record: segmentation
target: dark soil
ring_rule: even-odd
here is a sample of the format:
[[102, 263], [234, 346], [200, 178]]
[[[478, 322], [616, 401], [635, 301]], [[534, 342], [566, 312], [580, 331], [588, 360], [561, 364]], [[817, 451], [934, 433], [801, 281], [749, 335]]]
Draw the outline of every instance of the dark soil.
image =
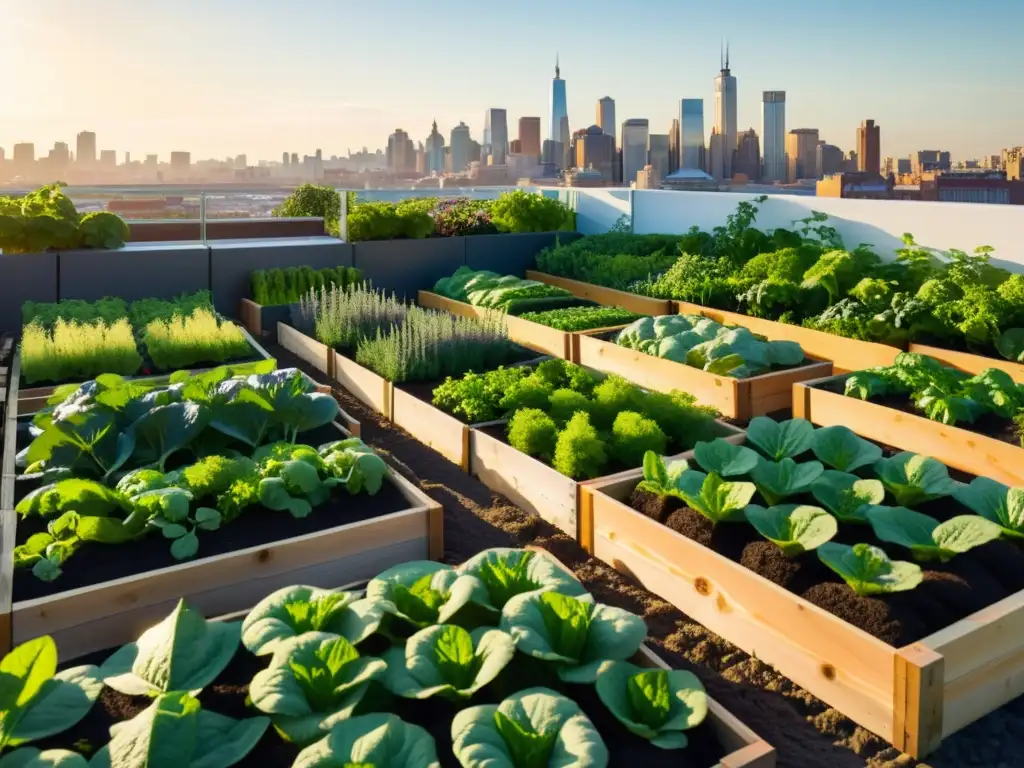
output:
[[[1018, 427], [1012, 420], [1003, 418], [995, 414], [987, 413], [972, 423], [960, 422], [954, 425], [958, 428], [1017, 446], [1021, 445], [1022, 436]], [[871, 403], [923, 418], [927, 418], [926, 414], [915, 406], [912, 400], [903, 395], [886, 395], [868, 399]], [[818, 385], [822, 389], [841, 395], [845, 394], [845, 380], [831, 381]]]

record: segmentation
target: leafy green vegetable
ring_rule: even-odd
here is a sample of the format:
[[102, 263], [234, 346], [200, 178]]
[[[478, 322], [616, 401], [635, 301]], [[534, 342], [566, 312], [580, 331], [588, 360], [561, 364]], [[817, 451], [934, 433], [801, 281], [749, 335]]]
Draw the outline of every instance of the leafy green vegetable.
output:
[[765, 416], [759, 416], [752, 419], [747, 428], [747, 439], [750, 444], [768, 458], [774, 461], [780, 461], [786, 458], [794, 458], [810, 450], [813, 442], [814, 427], [809, 421], [802, 419], [792, 419], [780, 422]]
[[410, 561], [385, 570], [368, 583], [366, 594], [368, 599], [379, 601], [384, 612], [417, 629], [422, 629], [436, 623], [444, 623], [459, 606], [443, 611], [455, 581], [459, 578], [458, 572], [450, 566], [430, 561]]
[[86, 758], [74, 752], [58, 749], [42, 751], [33, 747], [25, 747], [8, 754], [0, 759], [0, 768], [88, 768], [89, 764]]
[[872, 506], [881, 504], [885, 496], [885, 488], [879, 479], [862, 479], [855, 475], [826, 469], [810, 488], [815, 498], [841, 522], [848, 523], [867, 523], [867, 512]]
[[608, 451], [613, 459], [624, 466], [636, 466], [642, 463], [643, 457], [648, 450], [663, 454], [667, 445], [667, 437], [655, 421], [632, 411], [622, 411], [616, 417], [612, 427], [612, 435]]
[[969, 485], [959, 486], [954, 493], [956, 499], [977, 514], [1001, 526], [1004, 535], [1014, 538], [1024, 538], [1024, 488], [1018, 487], [1011, 488], [989, 478], [975, 477]]
[[702, 442], [697, 444], [694, 449], [694, 457], [697, 462], [704, 470], [726, 477], [740, 476], [751, 472], [759, 461], [758, 455], [752, 450], [743, 446], [735, 445], [722, 438], [718, 438], [710, 442]]
[[136, 642], [127, 644], [110, 656], [100, 669], [105, 684], [126, 695], [156, 695], [173, 691], [198, 691], [210, 684], [227, 667], [238, 648], [241, 630], [240, 622], [208, 622], [181, 599], [175, 610], [159, 623], [144, 632]]
[[405, 722], [393, 714], [368, 714], [346, 719], [333, 726], [325, 737], [302, 750], [293, 764], [293, 768], [440, 768], [434, 740], [425, 729]]
[[650, 741], [661, 749], [676, 749], [686, 747], [688, 742], [684, 732], [701, 724], [708, 713], [708, 697], [698, 678], [690, 672], [678, 670], [642, 669], [627, 662], [611, 662], [600, 670], [596, 685], [598, 696], [615, 717], [631, 732]]
[[674, 488], [669, 489], [669, 494], [682, 498], [691, 509], [700, 513], [716, 524], [726, 522], [735, 522], [743, 519], [743, 510], [752, 498], [756, 490], [755, 484], [747, 482], [726, 481], [714, 472], [707, 475], [693, 469], [688, 469], [676, 477]]
[[834, 537], [839, 529], [836, 519], [824, 510], [813, 506], [788, 504], [766, 508], [755, 505], [746, 506], [745, 515], [747, 519], [761, 535], [779, 547], [787, 557], [794, 557], [817, 548]]
[[792, 458], [784, 458], [777, 462], [768, 461], [759, 458], [758, 462], [750, 472], [750, 476], [762, 497], [772, 506], [784, 499], [808, 491], [812, 483], [819, 478], [825, 469], [820, 463], [814, 461], [797, 464]]
[[563, 331], [578, 331], [601, 328], [609, 328], [635, 321], [639, 316], [622, 308], [601, 306], [596, 307], [582, 306], [535, 312], [526, 312], [520, 315], [521, 318]]
[[646, 636], [646, 626], [641, 618], [620, 609], [593, 603], [589, 596], [571, 597], [554, 592], [533, 592], [515, 596], [507, 602], [502, 612], [501, 629], [513, 637], [519, 650], [536, 658], [556, 662], [559, 676], [567, 682], [586, 683], [593, 681], [602, 662], [610, 660], [617, 661], [628, 659], [634, 654]]
[[996, 344], [997, 349], [1002, 356], [1009, 360], [1017, 362], [1024, 362], [1024, 328], [1012, 328], [1003, 332], [999, 338]]
[[873, 464], [882, 458], [882, 448], [859, 437], [846, 426], [837, 425], [814, 430], [811, 448], [815, 455], [821, 462], [835, 470], [848, 473], [867, 465]]
[[374, 633], [382, 620], [382, 609], [379, 602], [367, 599], [359, 599], [358, 593], [326, 590], [310, 586], [290, 586], [276, 591], [262, 600], [248, 613], [241, 626], [241, 639], [246, 649], [258, 656], [271, 654], [285, 641], [308, 632], [319, 632], [340, 635], [355, 646]]
[[512, 447], [530, 456], [550, 460], [554, 455], [558, 431], [555, 421], [548, 415], [541, 410], [534, 408], [523, 408], [515, 412], [508, 425], [508, 441]]
[[868, 511], [867, 516], [876, 537], [880, 540], [900, 545], [910, 550], [914, 559], [923, 562], [938, 560], [945, 562], [957, 555], [996, 539], [1001, 535], [1002, 529], [997, 523], [976, 515], [958, 515], [942, 523], [932, 517], [901, 507], [874, 506]]
[[951, 495], [956, 491], [956, 483], [949, 477], [947, 468], [940, 462], [933, 458], [906, 452], [902, 452], [889, 458], [878, 461], [873, 467], [885, 488], [893, 495], [900, 506], [911, 507], [930, 500]]
[[573, 765], [607, 768], [609, 760], [608, 750], [594, 726], [574, 701], [546, 688], [531, 688], [504, 699], [499, 705], [485, 705], [468, 708], [458, 713], [452, 722], [453, 751], [463, 768], [550, 768]]
[[581, 412], [574, 415], [560, 434], [556, 443], [553, 465], [554, 469], [564, 475], [573, 479], [590, 479], [600, 476], [607, 464], [608, 458], [604, 444], [597, 431], [591, 424], [589, 415]]
[[866, 596], [912, 590], [921, 583], [923, 575], [918, 565], [903, 561], [891, 561], [884, 551], [879, 548], [865, 544], [849, 546], [826, 541], [816, 549], [818, 557], [825, 565], [842, 577], [858, 596]]
[[302, 745], [309, 745], [338, 723], [348, 718], [364, 695], [370, 681], [381, 678], [388, 664], [380, 659], [361, 656], [352, 644], [342, 637], [321, 632], [309, 632], [279, 644], [267, 668], [254, 676], [250, 684], [249, 693], [254, 707], [271, 716], [275, 727], [287, 740]]

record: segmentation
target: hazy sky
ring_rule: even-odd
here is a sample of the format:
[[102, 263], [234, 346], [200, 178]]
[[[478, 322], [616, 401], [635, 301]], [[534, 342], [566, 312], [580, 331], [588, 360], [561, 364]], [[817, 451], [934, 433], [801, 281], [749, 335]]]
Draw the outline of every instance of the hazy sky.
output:
[[949, 148], [956, 158], [974, 158], [1024, 141], [1024, 47], [1015, 39], [1024, 0], [619, 0], [526, 0], [480, 3], [461, 0], [93, 0], [1, 0], [0, 19], [0, 145], [10, 154], [14, 142], [33, 141], [41, 155], [59, 139], [72, 145], [79, 130], [97, 131], [99, 148], [138, 155], [188, 149], [195, 159], [246, 153], [250, 159], [279, 159], [282, 152], [343, 154], [350, 149], [383, 147], [390, 131], [402, 126], [417, 141], [425, 138], [435, 117], [444, 136], [462, 119], [479, 140], [485, 107], [506, 107], [513, 137], [518, 116], [540, 114], [546, 135], [549, 92], [556, 50], [560, 55], [572, 129], [594, 123], [596, 99], [608, 94], [616, 100], [617, 120], [646, 116], [654, 132], [667, 133], [681, 97], [705, 98], [705, 126], [710, 132], [721, 38], [730, 39], [733, 74], [738, 78], [739, 128], [760, 127], [760, 91], [776, 88], [787, 92], [787, 128], [818, 127], [822, 138], [849, 151], [861, 119], [873, 118], [881, 125], [882, 155], [905, 155], [916, 148]]

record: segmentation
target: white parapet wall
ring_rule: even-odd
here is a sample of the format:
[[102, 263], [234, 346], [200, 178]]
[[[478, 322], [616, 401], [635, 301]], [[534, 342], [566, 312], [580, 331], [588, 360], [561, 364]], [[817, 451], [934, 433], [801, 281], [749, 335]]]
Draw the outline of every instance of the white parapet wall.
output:
[[[979, 245], [994, 247], [993, 262], [1017, 272], [1024, 272], [1024, 206], [828, 198], [790, 195], [770, 195], [760, 207], [755, 226], [761, 229], [794, 228], [794, 223], [818, 211], [828, 215], [828, 224], [836, 228], [849, 249], [862, 243], [869, 244], [881, 255], [891, 257], [902, 244], [903, 233], [911, 233], [921, 245], [944, 250], [954, 248], [970, 252]], [[632, 194], [633, 232], [639, 233], [683, 234], [695, 225], [706, 232], [723, 224], [741, 201], [754, 200], [757, 195], [731, 193], [634, 190]], [[609, 229], [618, 217], [630, 210], [629, 189], [602, 190], [580, 189], [578, 193], [578, 221], [582, 220], [581, 233], [592, 234]]]

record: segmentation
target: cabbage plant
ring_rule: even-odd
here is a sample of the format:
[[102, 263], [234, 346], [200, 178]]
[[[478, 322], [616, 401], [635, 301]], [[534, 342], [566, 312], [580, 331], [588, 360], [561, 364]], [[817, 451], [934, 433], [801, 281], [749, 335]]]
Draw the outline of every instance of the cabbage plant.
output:
[[693, 452], [695, 460], [705, 471], [714, 473], [722, 477], [733, 477], [747, 474], [757, 465], [759, 458], [756, 452], [743, 446], [734, 445], [721, 437], [709, 442], [697, 442]]
[[808, 420], [796, 418], [780, 422], [765, 416], [758, 416], [751, 420], [747, 428], [747, 441], [767, 458], [777, 462], [787, 458], [794, 458], [810, 450], [813, 441], [814, 427]]
[[253, 749], [262, 737], [270, 721], [265, 716], [238, 720], [201, 709], [200, 701], [187, 693], [178, 691], [159, 695], [150, 706], [130, 720], [112, 726], [110, 742], [96, 753], [89, 764], [91, 768], [228, 768], [240, 761]]
[[695, 727], [703, 722], [708, 712], [708, 697], [702, 684], [694, 674], [679, 670], [643, 669], [627, 662], [610, 662], [601, 669], [596, 682], [598, 696], [613, 715], [631, 732], [664, 749], [677, 749], [687, 746], [688, 741], [684, 731]]
[[968, 485], [958, 487], [954, 495], [957, 500], [977, 514], [1001, 526], [1003, 535], [1018, 539], [1024, 538], [1024, 487], [1011, 487], [987, 478], [977, 477]]
[[402, 697], [422, 699], [438, 696], [455, 701], [467, 700], [481, 688], [491, 682], [512, 659], [515, 653], [515, 642], [509, 634], [497, 629], [481, 628], [470, 632], [456, 625], [435, 625], [410, 636], [404, 647], [396, 646], [385, 652], [382, 657], [387, 666], [381, 681], [392, 693]]
[[531, 688], [512, 695], [497, 705], [483, 705], [464, 709], [454, 717], [451, 728], [454, 754], [463, 768], [570, 768], [574, 766], [605, 768], [609, 761], [608, 750], [595, 727], [575, 702], [547, 688]]
[[743, 519], [743, 510], [751, 500], [756, 490], [755, 485], [748, 482], [727, 482], [714, 472], [708, 475], [690, 468], [679, 476], [672, 494], [682, 498], [691, 509], [699, 513], [716, 524], [724, 522], [735, 522]]
[[71, 754], [61, 750], [40, 751], [23, 745], [55, 735], [74, 726], [86, 716], [103, 689], [103, 684], [96, 666], [84, 665], [57, 672], [58, 655], [56, 645], [50, 636], [40, 636], [17, 646], [0, 661], [0, 755], [0, 766], [17, 768], [34, 763], [39, 766], [58, 765], [75, 768], [75, 762]]
[[931, 500], [951, 495], [957, 490], [957, 484], [949, 476], [945, 465], [933, 458], [905, 451], [877, 462], [874, 466], [875, 471], [886, 489], [893, 495], [900, 506], [909, 507]]
[[750, 476], [762, 497], [772, 506], [789, 497], [807, 492], [812, 484], [824, 471], [822, 464], [815, 461], [797, 463], [791, 458], [785, 457], [776, 462], [760, 459], [750, 472]]
[[174, 691], [198, 691], [211, 683], [227, 667], [239, 646], [241, 622], [209, 622], [180, 599], [175, 609], [162, 621], [144, 632], [136, 642], [127, 644], [110, 656], [100, 669], [105, 684], [126, 695], [154, 695]]
[[861, 467], [873, 464], [882, 458], [882, 448], [859, 437], [847, 427], [839, 425], [815, 429], [812, 441], [811, 449], [818, 460], [834, 470], [850, 473]]
[[876, 537], [883, 541], [900, 545], [910, 550], [914, 559], [921, 562], [937, 560], [946, 562], [955, 556], [999, 538], [1003, 530], [997, 523], [976, 515], [959, 515], [941, 523], [930, 516], [901, 507], [874, 506], [868, 511], [867, 516]]
[[857, 595], [866, 596], [913, 590], [920, 584], [923, 578], [921, 568], [916, 564], [904, 561], [892, 561], [881, 548], [862, 543], [850, 546], [827, 541], [815, 550], [821, 562], [840, 576]]
[[506, 605], [501, 616], [501, 629], [513, 637], [519, 650], [530, 656], [555, 663], [560, 678], [567, 682], [591, 684], [595, 679], [602, 662], [627, 660], [636, 652], [646, 637], [646, 625], [641, 617], [618, 608], [594, 603], [590, 595], [572, 597], [553, 592], [534, 592], [513, 597]]
[[760, 534], [780, 548], [787, 557], [794, 557], [817, 548], [834, 537], [838, 531], [838, 525], [836, 519], [821, 508], [807, 505], [785, 504], [766, 509], [757, 505], [751, 505], [745, 508], [745, 517]]
[[365, 693], [370, 681], [381, 677], [387, 665], [382, 659], [362, 657], [351, 643], [343, 637], [319, 632], [310, 632], [280, 643], [272, 656], [268, 668], [256, 674], [250, 684], [249, 694], [253, 704], [260, 711], [270, 715], [276, 729], [289, 741], [302, 745], [312, 743], [339, 722], [350, 716]]
[[827, 469], [811, 485], [811, 492], [817, 501], [825, 507], [838, 521], [846, 523], [867, 523], [867, 513], [870, 508], [883, 502], [885, 495], [885, 488], [881, 481], [873, 479], [862, 479], [855, 475]]
[[434, 738], [422, 727], [405, 722], [393, 714], [368, 714], [344, 720], [333, 726], [324, 738], [303, 749], [292, 764], [292, 768], [440, 768]]
[[355, 646], [374, 633], [380, 624], [383, 613], [381, 603], [368, 599], [359, 599], [360, 595], [355, 592], [325, 590], [316, 587], [299, 585], [279, 589], [259, 602], [243, 620], [241, 630], [242, 642], [249, 651], [258, 656], [272, 654], [282, 642], [309, 632], [321, 632], [340, 635]]
[[458, 572], [450, 566], [432, 561], [411, 561], [387, 569], [369, 582], [366, 591], [367, 598], [379, 602], [384, 613], [396, 619], [402, 624], [415, 630], [422, 629], [437, 623], [445, 623], [457, 609], [467, 603], [469, 599], [463, 599], [459, 605], [447, 606], [454, 585], [459, 576]]

